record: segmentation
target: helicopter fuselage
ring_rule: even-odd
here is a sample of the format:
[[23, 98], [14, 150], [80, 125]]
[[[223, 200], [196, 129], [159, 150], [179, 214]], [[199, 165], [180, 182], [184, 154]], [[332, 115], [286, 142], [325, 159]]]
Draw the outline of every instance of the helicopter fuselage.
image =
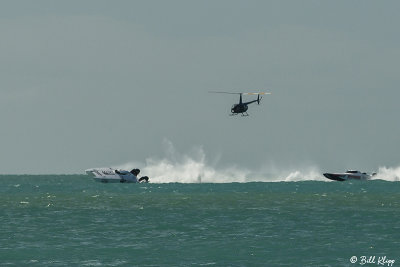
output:
[[231, 109], [232, 114], [230, 115], [236, 115], [240, 113], [243, 115], [241, 116], [248, 116], [247, 112], [248, 108], [248, 105], [257, 102], [259, 105], [260, 99], [259, 95], [258, 98], [255, 100], [247, 102], [243, 102], [242, 100], [242, 96], [240, 93], [240, 97], [239, 102], [238, 104], [234, 104]]
[[231, 112], [234, 113], [243, 113], [247, 111], [248, 109], [248, 105], [246, 104], [241, 103], [237, 104], [234, 104], [231, 109]]

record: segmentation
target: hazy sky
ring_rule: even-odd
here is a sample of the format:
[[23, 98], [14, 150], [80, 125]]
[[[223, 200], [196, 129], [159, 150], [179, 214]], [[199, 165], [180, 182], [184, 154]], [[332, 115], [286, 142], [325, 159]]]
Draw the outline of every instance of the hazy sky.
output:
[[[400, 78], [400, 1], [186, 1], [97, 1], [1, 1], [0, 8], [0, 173], [82, 173], [86, 168], [112, 166], [132, 161], [143, 162], [148, 158], [165, 158], [165, 140], [170, 141], [179, 153], [190, 155], [196, 147], [202, 148], [209, 162], [217, 168], [232, 165], [250, 169], [268, 165], [287, 167], [310, 165], [329, 171], [339, 171], [349, 168], [372, 171], [381, 166], [398, 166], [400, 162], [399, 144], [400, 130], [399, 116]], [[265, 96], [261, 106], [250, 105], [248, 117], [228, 117], [231, 105], [238, 100], [235, 95], [209, 95], [208, 90], [239, 91], [272, 91], [272, 96]]]

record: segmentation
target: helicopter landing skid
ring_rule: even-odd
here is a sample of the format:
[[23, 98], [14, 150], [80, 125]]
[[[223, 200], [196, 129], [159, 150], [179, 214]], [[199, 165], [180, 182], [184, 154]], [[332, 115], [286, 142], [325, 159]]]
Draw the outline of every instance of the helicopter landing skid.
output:
[[[250, 115], [246, 112], [245, 113], [241, 113], [242, 118], [243, 117], [246, 117]], [[240, 114], [238, 113], [233, 113], [229, 114], [229, 116], [236, 116]]]

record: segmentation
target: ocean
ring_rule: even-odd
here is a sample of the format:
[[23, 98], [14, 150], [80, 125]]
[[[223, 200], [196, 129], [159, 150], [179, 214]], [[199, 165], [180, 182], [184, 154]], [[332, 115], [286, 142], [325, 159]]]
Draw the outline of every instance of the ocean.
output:
[[214, 183], [180, 183], [110, 184], [97, 183], [85, 175], [0, 175], [0, 266], [7, 266], [400, 266], [400, 183], [380, 180], [340, 182], [312, 181], [282, 182]]

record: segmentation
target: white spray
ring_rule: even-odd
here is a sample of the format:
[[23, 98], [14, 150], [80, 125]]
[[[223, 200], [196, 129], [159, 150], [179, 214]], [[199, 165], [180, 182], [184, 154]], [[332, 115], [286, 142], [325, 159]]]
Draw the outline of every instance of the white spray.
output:
[[322, 181], [329, 181], [322, 176], [320, 169], [313, 167], [283, 171], [276, 168], [274, 164], [269, 164], [260, 168], [260, 170], [254, 171], [234, 165], [229, 166], [222, 169], [215, 167], [218, 163], [216, 159], [212, 165], [206, 160], [206, 156], [202, 147], [195, 147], [190, 154], [182, 154], [177, 152], [171, 141], [164, 139], [163, 144], [165, 148], [166, 157], [162, 159], [150, 158], [146, 159], [145, 163], [133, 162], [113, 167], [124, 169], [140, 168], [142, 175], [149, 176], [152, 183], [220, 183], [243, 182], [255, 182], [259, 181], [264, 182], [297, 181], [315, 180]]
[[373, 179], [379, 179], [389, 181], [400, 181], [400, 167], [390, 168], [388, 168], [384, 166], [385, 167], [380, 167], [377, 173], [374, 177]]

